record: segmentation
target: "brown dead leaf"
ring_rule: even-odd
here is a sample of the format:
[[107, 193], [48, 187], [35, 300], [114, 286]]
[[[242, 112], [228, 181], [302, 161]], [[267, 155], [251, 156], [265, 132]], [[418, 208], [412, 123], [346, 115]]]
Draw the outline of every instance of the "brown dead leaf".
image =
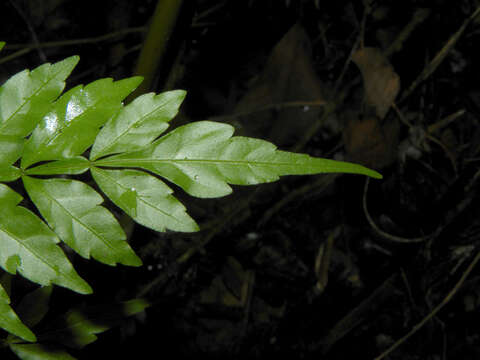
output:
[[399, 131], [399, 125], [397, 119], [389, 120], [381, 124], [400, 89], [400, 79], [386, 58], [379, 49], [372, 48], [362, 48], [351, 57], [362, 73], [365, 91], [364, 98], [365, 105], [363, 113], [355, 113], [348, 116], [344, 132], [344, 141], [348, 159], [377, 169], [387, 166], [395, 160], [397, 151]]
[[395, 160], [397, 152], [399, 130], [398, 121], [394, 120], [388, 122], [382, 126], [379, 120], [376, 116], [370, 116], [362, 120], [355, 117], [348, 120], [344, 132], [344, 140], [345, 148], [348, 160], [376, 169], [380, 169], [389, 165]]
[[398, 93], [400, 88], [400, 81], [399, 77], [395, 72], [393, 68], [381, 51], [375, 48], [364, 47], [353, 54], [352, 59], [360, 69], [363, 78], [365, 91], [365, 102], [376, 109], [376, 114], [380, 119], [384, 118]]
[[250, 91], [242, 98], [234, 109], [234, 113], [249, 114], [236, 119], [235, 123], [241, 127], [245, 135], [265, 138], [280, 145], [294, 144], [317, 117], [323, 106], [282, 106], [282, 104], [306, 102], [322, 104], [324, 100], [320, 82], [317, 77], [312, 63], [310, 39], [299, 24], [293, 26], [274, 48], [271, 53], [263, 72]]

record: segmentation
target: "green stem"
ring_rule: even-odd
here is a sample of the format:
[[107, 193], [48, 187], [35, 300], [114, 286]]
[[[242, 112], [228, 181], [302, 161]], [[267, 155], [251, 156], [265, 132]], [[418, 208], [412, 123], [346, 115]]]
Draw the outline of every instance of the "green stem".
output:
[[150, 91], [154, 81], [157, 71], [161, 66], [171, 36], [179, 15], [183, 0], [158, 0], [156, 8], [152, 17], [151, 21], [138, 61], [134, 74], [143, 76], [144, 80], [136, 90], [129, 96], [129, 100], [133, 99], [144, 93]]

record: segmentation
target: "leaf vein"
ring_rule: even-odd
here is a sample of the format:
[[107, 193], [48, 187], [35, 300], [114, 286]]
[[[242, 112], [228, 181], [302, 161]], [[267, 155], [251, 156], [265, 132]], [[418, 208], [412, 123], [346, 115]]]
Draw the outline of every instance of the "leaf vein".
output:
[[55, 198], [51, 196], [48, 192], [45, 192], [45, 194], [50, 200], [56, 204], [75, 221], [86, 229], [91, 233], [101, 240], [107, 247], [116, 252], [117, 252], [117, 249], [110, 244], [103, 236], [83, 222], [79, 219], [65, 207]]
[[[7, 126], [9, 121], [22, 109], [26, 106], [26, 104], [52, 81], [56, 78], [56, 76], [63, 70], [59, 69], [59, 71], [53, 74], [53, 76], [46, 81], [42, 80], [44, 79], [39, 79], [42, 84], [39, 88], [28, 97], [23, 99], [24, 100], [20, 107], [13, 113], [3, 122], [3, 126], [0, 126], [0, 131]], [[28, 73], [28, 77], [31, 77], [31, 72], [29, 71]]]

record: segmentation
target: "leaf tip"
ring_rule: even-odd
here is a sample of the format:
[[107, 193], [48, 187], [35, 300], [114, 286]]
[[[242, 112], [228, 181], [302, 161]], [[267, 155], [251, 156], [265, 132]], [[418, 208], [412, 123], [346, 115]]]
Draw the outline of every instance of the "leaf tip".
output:
[[80, 60], [80, 57], [77, 55], [73, 55], [63, 60], [58, 62], [57, 64], [59, 64], [61, 63], [65, 65], [69, 68], [69, 72], [71, 72], [73, 70]]
[[383, 179], [383, 175], [374, 170], [371, 170], [371, 171], [368, 175], [373, 178], [376, 179]]
[[185, 98], [187, 94], [187, 91], [182, 89], [175, 89], [177, 90], [173, 90], [172, 93], [173, 93], [179, 97], [182, 102]]
[[143, 82], [144, 78], [143, 76], [134, 76], [128, 79], [129, 80], [134, 84], [135, 84], [135, 88], [137, 87]]
[[136, 267], [139, 267], [143, 265], [143, 264], [142, 260], [136, 255], [134, 253], [132, 257], [131, 255], [128, 260], [123, 263], [125, 265]]
[[79, 285], [74, 288], [71, 289], [83, 295], [89, 295], [93, 293], [93, 290], [89, 284], [82, 279], [82, 282], [78, 284]]
[[30, 329], [26, 328], [24, 332], [23, 332], [21, 337], [25, 340], [32, 343], [37, 342], [37, 339], [35, 335]]

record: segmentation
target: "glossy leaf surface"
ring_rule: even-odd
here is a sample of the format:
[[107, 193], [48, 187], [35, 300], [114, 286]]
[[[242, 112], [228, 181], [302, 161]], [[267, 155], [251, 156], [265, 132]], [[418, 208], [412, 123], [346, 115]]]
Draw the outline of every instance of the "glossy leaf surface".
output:
[[49, 285], [53, 283], [69, 288], [80, 293], [91, 293], [91, 287], [82, 279], [77, 274], [63, 252], [57, 244], [59, 240], [55, 233], [35, 215], [27, 209], [17, 205], [23, 198], [6, 186], [0, 183], [0, 201], [2, 208], [0, 215], [0, 265], [3, 269], [12, 274], [20, 273], [28, 279], [42, 285]]
[[293, 153], [277, 150], [275, 145], [263, 140], [241, 137], [232, 137], [234, 130], [232, 126], [226, 124], [207, 121], [201, 121], [180, 127], [167, 134], [143, 150], [129, 153], [120, 154], [98, 161], [96, 165], [118, 167], [141, 167], [167, 179], [181, 187], [189, 194], [199, 197], [217, 197], [229, 194], [232, 190], [228, 184], [241, 185], [251, 185], [275, 181], [282, 175], [297, 175], [327, 173], [348, 173], [361, 174], [377, 178], [382, 176], [376, 172], [356, 164], [311, 157], [309, 155]]
[[84, 258], [90, 258], [90, 256], [103, 263], [113, 265], [120, 263], [126, 265], [137, 266], [141, 265], [141, 261], [135, 254], [126, 241], [126, 235], [117, 221], [109, 211], [100, 205], [103, 201], [103, 197], [86, 184], [79, 181], [67, 179], [37, 179], [25, 176], [24, 181], [25, 187], [31, 198], [49, 225], [61, 239]]
[[79, 56], [73, 56], [52, 65], [48, 63], [40, 66], [32, 71], [25, 70], [13, 76], [4, 84], [0, 88], [0, 134], [5, 135], [14, 135], [20, 137], [25, 137], [31, 132], [42, 118], [50, 109], [51, 102], [59, 96], [65, 85], [64, 81], [79, 61]]
[[22, 167], [26, 168], [37, 161], [63, 159], [81, 155], [92, 145], [100, 129], [122, 106], [122, 100], [140, 84], [141, 78], [135, 77], [114, 82], [110, 79], [103, 79], [95, 81], [86, 86], [77, 86], [66, 93], [55, 102], [52, 110], [45, 115], [26, 144], [22, 160]]

